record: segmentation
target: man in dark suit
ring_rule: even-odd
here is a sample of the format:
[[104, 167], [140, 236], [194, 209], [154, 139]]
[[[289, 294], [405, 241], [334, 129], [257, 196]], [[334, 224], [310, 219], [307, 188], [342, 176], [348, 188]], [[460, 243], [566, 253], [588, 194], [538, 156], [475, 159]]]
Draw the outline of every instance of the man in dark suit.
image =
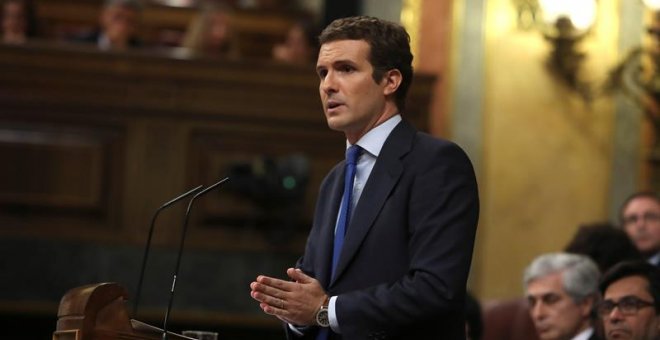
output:
[[95, 44], [101, 50], [113, 50], [117, 51], [140, 47], [141, 43], [137, 37], [141, 13], [142, 9], [141, 4], [138, 0], [105, 0], [99, 19], [99, 26], [98, 30], [79, 36], [72, 38], [75, 41]]
[[566, 253], [549, 253], [537, 257], [526, 269], [524, 275], [525, 294], [528, 301], [529, 312], [540, 340], [597, 340], [601, 339], [595, 328], [596, 324], [594, 309], [599, 299], [598, 284], [600, 277], [600, 272], [596, 264], [588, 257], [583, 255]]
[[290, 338], [321, 339], [465, 339], [464, 304], [465, 288], [471, 260], [479, 209], [476, 179], [469, 159], [457, 145], [417, 131], [402, 118], [407, 90], [412, 80], [412, 59], [408, 35], [401, 26], [371, 17], [353, 17], [335, 20], [320, 34], [321, 45], [316, 69], [320, 79], [320, 95], [329, 128], [345, 133], [347, 141], [347, 161], [339, 163], [327, 176], [321, 186], [313, 223], [304, 254], [295, 267], [286, 272], [292, 282], [261, 275], [251, 285], [251, 296], [258, 301], [264, 312], [275, 316], [287, 323], [287, 334]]
[[647, 261], [660, 269], [660, 197], [656, 192], [648, 191], [642, 191], [633, 194], [626, 199], [622, 205], [620, 212], [620, 221], [623, 228], [637, 248], [647, 260]]
[[600, 284], [603, 300], [599, 306], [598, 311], [603, 321], [606, 339], [611, 340], [660, 340], [660, 269], [644, 261], [626, 261], [614, 266], [604, 274]]

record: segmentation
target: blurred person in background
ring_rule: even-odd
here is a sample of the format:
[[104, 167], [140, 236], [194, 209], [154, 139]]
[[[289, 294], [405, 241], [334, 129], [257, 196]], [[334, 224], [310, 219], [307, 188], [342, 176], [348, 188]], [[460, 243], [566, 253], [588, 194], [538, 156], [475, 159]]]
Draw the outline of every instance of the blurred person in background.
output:
[[620, 211], [620, 221], [623, 229], [648, 262], [657, 267], [660, 267], [660, 197], [657, 193], [649, 191], [642, 191], [632, 195], [625, 200]]
[[[602, 273], [621, 261], [630, 260], [641, 260], [642, 256], [625, 232], [610, 223], [605, 222], [581, 225], [568, 244], [564, 248], [564, 252], [585, 255], [592, 259]], [[521, 299], [511, 299], [507, 300], [491, 302], [485, 305], [484, 322], [484, 340], [532, 340], [536, 338], [533, 330], [534, 326], [526, 305]], [[596, 333], [603, 337], [603, 328], [600, 320], [596, 320], [594, 326]]]
[[310, 65], [316, 61], [318, 49], [318, 39], [319, 29], [311, 19], [303, 19], [298, 21], [288, 30], [286, 38], [283, 43], [275, 45], [272, 51], [273, 59], [279, 62], [302, 65]]
[[99, 20], [99, 28], [91, 33], [82, 35], [74, 38], [75, 41], [97, 44], [98, 49], [106, 51], [110, 50], [117, 51], [127, 50], [133, 48], [141, 47], [143, 45], [138, 38], [138, 32], [142, 10], [142, 4], [137, 0], [106, 0], [102, 9]]
[[238, 46], [232, 25], [230, 7], [222, 3], [213, 3], [209, 2], [204, 4], [201, 11], [192, 21], [187, 29], [183, 40], [182, 47], [186, 48], [191, 54], [198, 56], [231, 57], [234, 58], [239, 56]]
[[36, 36], [36, 23], [35, 10], [33, 2], [29, 0], [5, 0], [1, 2], [2, 20], [2, 42], [8, 44], [21, 44]]
[[620, 263], [604, 274], [600, 285], [600, 289], [603, 295], [603, 300], [599, 306], [598, 311], [603, 321], [606, 339], [611, 340], [660, 340], [660, 269], [644, 261], [629, 261]]
[[600, 273], [595, 263], [587, 256], [565, 253], [552, 253], [539, 256], [526, 268], [524, 275], [525, 292], [529, 305], [529, 312], [540, 340], [589, 340], [600, 339], [594, 327], [595, 317], [594, 310], [599, 300], [598, 284], [600, 277]]
[[611, 268], [611, 267], [620, 262], [630, 260], [639, 260], [643, 258], [641, 254], [625, 232], [608, 222], [581, 225], [571, 240], [564, 249], [565, 252], [585, 255], [590, 257], [597, 265], [602, 274]]

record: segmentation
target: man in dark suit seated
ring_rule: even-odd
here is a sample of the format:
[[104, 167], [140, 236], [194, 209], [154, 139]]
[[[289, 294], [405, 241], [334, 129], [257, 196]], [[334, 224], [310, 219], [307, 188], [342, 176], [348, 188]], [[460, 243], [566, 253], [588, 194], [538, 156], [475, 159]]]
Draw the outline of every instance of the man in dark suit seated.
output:
[[287, 273], [293, 282], [260, 275], [251, 285], [251, 295], [265, 312], [285, 321], [289, 338], [322, 339], [465, 339], [464, 301], [466, 282], [471, 260], [479, 210], [477, 186], [472, 165], [464, 152], [454, 144], [417, 131], [403, 119], [406, 92], [412, 81], [412, 59], [408, 34], [401, 26], [371, 17], [352, 17], [335, 20], [320, 34], [321, 45], [316, 67], [320, 82], [320, 94], [327, 122], [331, 129], [343, 132], [347, 141], [347, 161], [339, 163], [327, 176], [321, 186], [314, 218], [304, 255]]
[[540, 340], [589, 340], [600, 339], [595, 329], [595, 307], [599, 299], [598, 284], [600, 277], [600, 273], [596, 264], [587, 256], [565, 253], [550, 253], [538, 257], [525, 269], [524, 280], [527, 299], [529, 303], [529, 312]]
[[623, 228], [638, 249], [650, 264], [660, 268], [660, 197], [657, 193], [649, 191], [643, 191], [634, 194], [627, 198], [620, 211], [620, 220]]
[[611, 340], [660, 340], [660, 269], [642, 261], [629, 261], [618, 264], [605, 273], [600, 284], [603, 300], [599, 306], [598, 311], [603, 321], [606, 339]]
[[138, 0], [106, 0], [102, 9], [99, 20], [99, 29], [87, 34], [82, 35], [74, 38], [75, 41], [95, 44], [100, 50], [124, 50], [141, 46], [141, 43], [137, 37], [140, 17], [142, 9], [141, 4]]

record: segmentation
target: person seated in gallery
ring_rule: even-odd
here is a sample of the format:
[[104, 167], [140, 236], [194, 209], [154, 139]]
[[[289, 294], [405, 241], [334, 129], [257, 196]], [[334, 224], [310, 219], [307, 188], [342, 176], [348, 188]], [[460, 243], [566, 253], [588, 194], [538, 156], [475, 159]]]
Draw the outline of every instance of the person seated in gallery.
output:
[[[564, 252], [585, 255], [595, 262], [602, 273], [621, 261], [641, 259], [642, 255], [628, 237], [625, 232], [610, 223], [604, 222], [598, 222], [580, 225], [572, 238], [564, 248]], [[511, 340], [532, 340], [537, 339], [537, 335], [532, 333], [534, 328], [532, 320], [527, 310], [526, 301], [522, 298], [496, 301], [487, 305], [485, 316], [485, 325], [484, 340], [504, 339]], [[596, 334], [602, 336], [602, 324], [598, 321], [594, 323]]]
[[622, 205], [619, 214], [620, 223], [623, 229], [638, 249], [650, 264], [660, 268], [660, 196], [657, 192], [651, 191], [641, 191], [633, 194], [626, 199]]
[[548, 253], [538, 257], [525, 269], [524, 278], [525, 293], [528, 301], [530, 315], [534, 323], [539, 340], [598, 340], [602, 339], [596, 331], [596, 318], [593, 312], [599, 300], [598, 284], [601, 274], [596, 264], [588, 257], [583, 255], [566, 253]]
[[142, 43], [138, 37], [138, 32], [141, 14], [142, 14], [142, 4], [137, 0], [106, 0], [102, 9], [99, 19], [99, 28], [90, 33], [77, 36], [73, 38], [73, 41], [95, 44], [100, 50], [107, 51], [122, 51], [134, 48], [142, 47]]
[[319, 31], [314, 22], [310, 19], [302, 19], [293, 24], [288, 31], [284, 42], [273, 47], [272, 54], [274, 60], [283, 63], [301, 65], [311, 65], [316, 62], [318, 47], [318, 42], [317, 38]]
[[36, 23], [34, 3], [30, 0], [3, 0], [0, 8], [2, 16], [2, 43], [9, 44], [22, 44], [36, 36]]
[[190, 55], [195, 56], [224, 57], [235, 58], [239, 56], [238, 48], [231, 20], [231, 8], [223, 3], [208, 3], [203, 6], [201, 11], [191, 22], [186, 31], [183, 41], [182, 46]]
[[571, 240], [564, 249], [566, 252], [585, 255], [590, 257], [598, 266], [602, 274], [616, 264], [623, 261], [638, 260], [643, 258], [641, 254], [625, 232], [609, 222], [603, 222], [584, 225], [580, 226]]
[[603, 321], [606, 340], [632, 339], [637, 340], [660, 340], [660, 269], [645, 261], [641, 260], [623, 262], [616, 265], [603, 275], [599, 286], [602, 294], [602, 301], [599, 305], [598, 312]]

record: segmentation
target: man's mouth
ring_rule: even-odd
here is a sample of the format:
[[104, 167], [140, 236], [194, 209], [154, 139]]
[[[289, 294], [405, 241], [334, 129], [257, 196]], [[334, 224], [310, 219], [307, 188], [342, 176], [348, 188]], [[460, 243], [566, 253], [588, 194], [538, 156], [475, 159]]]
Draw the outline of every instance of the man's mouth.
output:
[[332, 101], [328, 101], [327, 103], [327, 107], [328, 111], [335, 109], [340, 106], [344, 104], [338, 101], [334, 101], [334, 100]]
[[627, 329], [617, 328], [619, 329], [615, 329], [609, 330], [608, 334], [611, 338], [615, 339], [625, 337], [627, 337], [631, 335], [629, 331]]
[[543, 327], [539, 327], [537, 328], [539, 333], [546, 333], [552, 330], [552, 328], [547, 326]]

